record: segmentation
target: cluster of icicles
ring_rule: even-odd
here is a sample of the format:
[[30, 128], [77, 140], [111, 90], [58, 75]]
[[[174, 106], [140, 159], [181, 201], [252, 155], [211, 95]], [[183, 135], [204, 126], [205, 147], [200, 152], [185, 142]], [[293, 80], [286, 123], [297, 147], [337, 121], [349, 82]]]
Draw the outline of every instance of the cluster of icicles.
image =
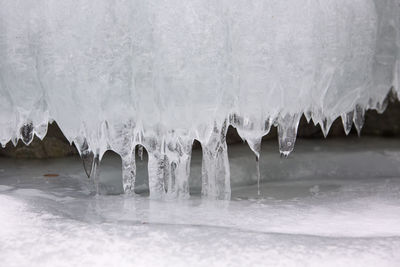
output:
[[[137, 146], [139, 158], [143, 158], [143, 147], [148, 151], [148, 171], [150, 196], [157, 199], [162, 198], [172, 199], [176, 198], [185, 199], [189, 197], [189, 184], [191, 153], [194, 138], [188, 134], [178, 134], [173, 130], [164, 135], [145, 136], [143, 130], [135, 128], [135, 123], [132, 121], [112, 130], [118, 132], [119, 141], [115, 142], [108, 140], [106, 146], [102, 149], [92, 150], [84, 136], [76, 138], [73, 142], [77, 148], [83, 161], [86, 174], [93, 179], [96, 194], [100, 192], [99, 169], [102, 156], [108, 150], [113, 150], [120, 154], [122, 161], [122, 182], [125, 193], [133, 193], [136, 175], [135, 151]], [[237, 114], [230, 114], [226, 119], [219, 123], [215, 121], [206, 138], [201, 141], [202, 153], [202, 196], [211, 199], [220, 199], [225, 200], [230, 199], [231, 192], [230, 183], [230, 172], [226, 136], [229, 125], [235, 127], [242, 138], [256, 155], [258, 180], [260, 176], [258, 163], [261, 150], [261, 140], [263, 136], [268, 134], [272, 126], [276, 126], [278, 131], [279, 149], [282, 157], [286, 157], [293, 151], [296, 139], [297, 130], [301, 114], [287, 115], [273, 119], [268, 118], [258, 125], [248, 119]], [[47, 130], [47, 122], [39, 125], [34, 125], [30, 122], [23, 125], [18, 133], [12, 140], [13, 144], [17, 144], [19, 137], [27, 146], [32, 142], [34, 135], [43, 140]], [[359, 135], [363, 126], [365, 109], [357, 104], [354, 110], [341, 115], [344, 131], [348, 135], [353, 125], [353, 123]], [[332, 122], [325, 119], [319, 123], [324, 136], [327, 136]], [[379, 112], [383, 112], [390, 98], [397, 93], [393, 90], [383, 103], [376, 107]], [[110, 129], [106, 121], [101, 128], [105, 137]], [[309, 123], [313, 120], [311, 111], [304, 114]]]
[[[194, 138], [189, 135], [176, 134], [173, 130], [163, 137], [151, 136], [147, 137], [143, 135], [143, 131], [135, 131], [133, 122], [123, 126], [123, 131], [131, 132], [123, 136], [125, 147], [118, 151], [122, 159], [122, 177], [124, 191], [130, 193], [134, 192], [136, 172], [135, 148], [138, 144], [138, 155], [141, 160], [143, 156], [143, 147], [148, 151], [148, 170], [150, 198], [185, 199], [189, 197], [190, 162]], [[276, 126], [278, 131], [279, 150], [282, 157], [287, 157], [294, 149], [299, 122], [301, 114], [287, 115], [273, 119], [269, 118], [256, 124], [250, 120], [237, 114], [232, 114], [220, 123], [215, 122], [208, 133], [208, 137], [200, 141], [202, 149], [202, 197], [213, 199], [229, 200], [231, 195], [230, 172], [226, 136], [229, 125], [235, 127], [241, 137], [256, 155], [258, 192], [260, 195], [260, 178], [259, 161], [262, 137], [268, 134], [272, 126]], [[75, 140], [75, 144], [78, 148], [83, 159], [85, 168], [89, 177], [93, 177], [96, 191], [99, 192], [99, 183], [98, 170], [101, 158], [98, 151], [94, 153], [90, 150], [84, 138], [79, 141]], [[353, 123], [359, 135], [363, 126], [365, 109], [357, 104], [354, 110], [341, 115], [344, 131], [349, 135]], [[320, 126], [325, 137], [327, 136], [332, 123], [325, 118]], [[378, 108], [378, 112], [384, 112], [389, 96]], [[304, 114], [309, 124], [312, 119], [312, 114], [309, 112]], [[107, 149], [114, 149], [110, 145]]]
[[359, 132], [363, 125], [365, 109], [384, 110], [390, 89], [400, 94], [400, 0], [313, 0], [309, 1], [291, 0], [156, 0], [100, 0], [96, 1], [0, 0], [0, 142], [3, 147], [11, 141], [15, 146], [20, 138], [27, 146], [35, 135], [41, 139], [46, 135], [48, 122], [56, 121], [67, 139], [76, 146], [85, 163], [88, 174], [99, 185], [98, 169], [103, 155], [107, 150], [113, 150], [122, 157], [123, 185], [125, 192], [133, 192], [135, 183], [135, 146], [144, 147], [148, 153], [149, 190], [152, 198], [187, 198], [189, 194], [189, 176], [192, 144], [195, 139], [201, 143], [203, 155], [202, 174], [202, 196], [214, 199], [230, 199], [230, 175], [226, 137], [228, 126], [232, 125], [259, 158], [261, 138], [274, 126], [278, 127], [279, 151], [286, 156], [293, 150], [300, 118], [304, 114], [307, 120], [319, 125], [326, 136], [333, 121], [341, 116], [345, 132], [349, 132], [353, 123]]

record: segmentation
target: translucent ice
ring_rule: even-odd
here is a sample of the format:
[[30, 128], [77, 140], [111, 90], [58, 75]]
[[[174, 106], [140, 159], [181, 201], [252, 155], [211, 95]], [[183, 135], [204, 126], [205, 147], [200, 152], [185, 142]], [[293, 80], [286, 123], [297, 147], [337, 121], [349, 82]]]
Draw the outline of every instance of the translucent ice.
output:
[[400, 94], [400, 0], [341, 0], [311, 1], [221, 0], [157, 1], [123, 0], [103, 1], [0, 0], [0, 141], [3, 146], [10, 141], [16, 144], [19, 139], [28, 145], [36, 134], [40, 139], [46, 135], [48, 121], [55, 120], [69, 141], [75, 143], [84, 160], [87, 173], [96, 175], [102, 156], [106, 150], [112, 149], [121, 155], [123, 164], [123, 183], [125, 191], [132, 191], [135, 179], [135, 145], [144, 146], [149, 154], [149, 178], [152, 197], [187, 197], [191, 148], [194, 138], [201, 142], [203, 151], [203, 195], [211, 198], [226, 199], [230, 195], [229, 166], [225, 136], [229, 124], [235, 127], [259, 158], [260, 138], [267, 133], [273, 123], [278, 127], [280, 152], [286, 156], [293, 150], [299, 120], [302, 114], [320, 126], [326, 136], [335, 118], [341, 117], [347, 134], [354, 123], [357, 130], [361, 130], [366, 109], [384, 110], [386, 97], [391, 89]]

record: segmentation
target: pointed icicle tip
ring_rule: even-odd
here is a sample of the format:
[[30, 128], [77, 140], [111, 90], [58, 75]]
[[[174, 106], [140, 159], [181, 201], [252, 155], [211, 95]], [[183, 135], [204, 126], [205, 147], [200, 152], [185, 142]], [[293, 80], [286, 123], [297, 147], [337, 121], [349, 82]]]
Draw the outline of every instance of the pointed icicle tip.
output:
[[18, 138], [15, 136], [14, 135], [11, 139], [11, 141], [14, 147], [16, 147], [18, 143]]
[[310, 122], [312, 118], [312, 112], [310, 111], [306, 111], [308, 112], [304, 112], [304, 115], [307, 121], [307, 123], [311, 123]]
[[355, 109], [354, 116], [353, 120], [359, 137], [361, 135], [361, 131], [365, 121], [365, 111], [363, 107], [360, 106], [362, 105], [356, 105]]
[[342, 121], [344, 130], [346, 135], [348, 135], [350, 132], [353, 124], [354, 112], [355, 111], [351, 111], [349, 112], [341, 115], [341, 117]]
[[265, 120], [264, 123], [264, 133], [262, 134], [267, 135], [269, 133], [272, 125], [271, 119], [269, 118]]
[[258, 160], [259, 156], [260, 158], [261, 148], [261, 143], [262, 137], [258, 138], [256, 138], [246, 139], [246, 140], [250, 148], [255, 154]]
[[84, 169], [87, 176], [89, 178], [91, 177], [92, 169], [93, 168], [94, 156], [94, 155], [92, 151], [85, 150], [81, 155], [82, 160]]
[[324, 119], [323, 120], [321, 125], [320, 123], [321, 129], [325, 138], [328, 136], [330, 128], [331, 128], [332, 123], [333, 123], [331, 119], [326, 118]]
[[381, 103], [377, 103], [376, 110], [378, 114], [380, 114], [384, 113], [388, 106], [389, 102], [389, 96], [387, 96]]
[[34, 131], [35, 135], [41, 140], [43, 140], [47, 133], [48, 129], [48, 123], [42, 123], [42, 124], [35, 126]]

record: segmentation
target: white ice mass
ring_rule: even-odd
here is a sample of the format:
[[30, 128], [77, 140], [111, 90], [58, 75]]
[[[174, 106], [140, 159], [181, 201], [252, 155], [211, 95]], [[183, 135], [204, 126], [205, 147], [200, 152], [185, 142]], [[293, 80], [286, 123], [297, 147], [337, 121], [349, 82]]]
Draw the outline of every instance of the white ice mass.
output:
[[149, 180], [151, 197], [189, 197], [188, 183], [192, 144], [195, 139], [201, 142], [203, 154], [202, 177], [202, 195], [209, 198], [228, 199], [230, 195], [230, 177], [225, 136], [229, 125], [234, 126], [259, 157], [261, 138], [269, 132], [271, 126], [278, 126], [280, 152], [286, 156], [294, 147], [299, 119], [303, 114], [328, 133], [331, 123], [341, 116], [346, 133], [353, 125], [360, 131], [366, 109], [384, 110], [386, 97], [391, 90], [400, 92], [400, 0], [285, 0], [216, 0], [152, 0], [104, 0], [100, 1], [78, 0], [65, 1], [47, 0], [0, 0], [0, 142], [4, 146], [10, 141], [16, 144], [20, 138], [26, 144], [30, 143], [35, 135], [44, 138], [49, 121], [56, 121], [69, 141], [73, 142], [86, 162], [93, 164], [91, 175], [96, 179], [98, 165], [105, 151], [111, 149], [121, 155], [123, 167], [123, 183], [125, 191], [133, 190], [135, 178], [135, 147], [142, 144], [149, 154]]

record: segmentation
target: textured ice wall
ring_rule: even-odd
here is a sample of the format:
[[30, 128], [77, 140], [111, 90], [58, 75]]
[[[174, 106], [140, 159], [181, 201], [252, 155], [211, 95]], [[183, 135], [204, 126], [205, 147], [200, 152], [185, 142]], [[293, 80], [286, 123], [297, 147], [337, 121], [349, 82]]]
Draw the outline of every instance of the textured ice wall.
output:
[[321, 125], [324, 135], [328, 133], [331, 123], [341, 115], [346, 133], [354, 123], [360, 132], [365, 109], [384, 110], [387, 94], [393, 88], [400, 94], [400, 0], [300, 0], [234, 0], [171, 0], [167, 1], [117, 0], [90, 1], [86, 0], [57, 1], [53, 0], [0, 0], [0, 141], [3, 146], [11, 140], [14, 144], [20, 139], [28, 145], [35, 134], [42, 139], [46, 133], [48, 121], [55, 120], [70, 141], [74, 142], [95, 178], [101, 157], [106, 150], [112, 149], [121, 155], [123, 162], [123, 183], [126, 191], [133, 190], [135, 175], [135, 145], [142, 144], [149, 153], [149, 180], [151, 197], [188, 197], [188, 184], [192, 142], [195, 138], [201, 142], [203, 151], [203, 195], [212, 198], [230, 198], [229, 167], [225, 137], [228, 126], [233, 125], [258, 156], [261, 137], [269, 132], [271, 125], [278, 126], [280, 152], [285, 155], [292, 151], [295, 141], [298, 123], [302, 113], [309, 120]]

